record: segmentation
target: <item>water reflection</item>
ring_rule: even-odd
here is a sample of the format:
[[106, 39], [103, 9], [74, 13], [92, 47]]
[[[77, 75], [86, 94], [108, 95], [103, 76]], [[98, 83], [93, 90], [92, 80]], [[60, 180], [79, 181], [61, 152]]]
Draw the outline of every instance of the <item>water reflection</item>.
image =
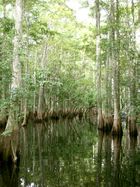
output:
[[97, 132], [96, 126], [90, 123], [83, 121], [62, 121], [55, 123], [52, 121], [45, 124], [29, 124], [27, 128], [22, 128], [20, 132], [20, 162], [19, 167], [4, 164], [0, 171], [0, 186], [5, 187], [5, 186], [10, 187], [10, 186], [19, 187], [23, 186], [46, 187], [91, 187], [95, 186], [100, 187], [100, 186], [111, 187], [140, 186], [140, 147], [137, 143], [136, 139], [130, 139], [126, 130], [122, 139], [117, 138], [113, 139], [110, 134], [104, 134], [101, 132]]
[[113, 157], [114, 155], [113, 162], [113, 181], [112, 179], [113, 183], [113, 186], [115, 187], [119, 187], [123, 186], [123, 181], [121, 180], [121, 176], [120, 172], [121, 173], [120, 169], [121, 163], [120, 165], [121, 160], [120, 162], [121, 145], [121, 142], [122, 138], [118, 137], [114, 138], [113, 139]]
[[[11, 134], [11, 135], [6, 136], [2, 136], [0, 140], [0, 186], [5, 187], [13, 187], [18, 186], [18, 180], [19, 168], [18, 166], [19, 160], [17, 160], [17, 155], [19, 155], [19, 151], [18, 153], [19, 147], [19, 141], [18, 131], [16, 131]], [[17, 164], [13, 164], [12, 161], [17, 162]]]

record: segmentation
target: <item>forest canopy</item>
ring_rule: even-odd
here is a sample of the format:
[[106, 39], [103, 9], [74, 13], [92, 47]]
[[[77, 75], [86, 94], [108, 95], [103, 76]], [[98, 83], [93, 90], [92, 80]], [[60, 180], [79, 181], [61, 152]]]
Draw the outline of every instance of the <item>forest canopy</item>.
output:
[[[1, 0], [0, 3], [0, 103], [0, 123], [7, 122], [6, 129], [8, 132], [17, 127], [19, 123], [24, 125], [31, 114], [35, 116], [38, 120], [44, 120], [47, 116], [57, 114], [63, 116], [69, 113], [84, 112], [93, 107], [97, 108], [98, 118], [98, 128], [103, 129], [109, 129], [113, 126], [113, 133], [121, 133], [121, 114], [125, 113], [130, 123], [130, 131], [135, 135], [135, 126], [138, 121], [140, 110], [140, 68], [139, 64], [140, 58], [140, 32], [139, 28], [140, 24], [140, 2], [137, 0], [128, 0], [122, 1], [114, 0], [102, 1], [98, 0], [92, 1], [38, 0], [25, 1], [21, 0]], [[82, 17], [78, 17], [80, 11]]]

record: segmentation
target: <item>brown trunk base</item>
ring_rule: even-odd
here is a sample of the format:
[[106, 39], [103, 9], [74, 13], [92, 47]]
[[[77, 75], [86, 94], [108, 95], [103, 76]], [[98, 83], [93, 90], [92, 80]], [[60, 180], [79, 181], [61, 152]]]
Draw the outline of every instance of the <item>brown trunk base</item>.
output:
[[9, 114], [9, 115], [5, 129], [4, 133], [3, 131], [3, 136], [4, 134], [7, 135], [5, 134], [10, 133], [18, 129], [19, 127], [19, 122], [16, 118], [16, 117], [15, 113], [11, 110]]
[[23, 120], [23, 121], [21, 125], [23, 127], [27, 126], [27, 119]]
[[113, 120], [112, 116], [104, 116], [104, 131], [106, 132], [110, 132], [112, 128], [113, 124]]
[[5, 118], [1, 118], [0, 121], [0, 128], [5, 128], [7, 121], [7, 119]]
[[98, 122], [97, 120], [98, 126], [99, 131], [100, 130], [104, 130], [104, 121], [103, 116], [101, 112], [98, 112], [98, 120], [97, 118]]
[[76, 118], [80, 119], [80, 120], [84, 118], [88, 118], [88, 114], [86, 117], [86, 112], [88, 112], [84, 109], [77, 109], [73, 110], [75, 109], [69, 110], [68, 109], [66, 110], [60, 109], [55, 111], [53, 110], [48, 110], [43, 113], [40, 112], [39, 114], [37, 111], [33, 112], [29, 112], [29, 116], [28, 119], [30, 119], [36, 122], [41, 122], [46, 121], [51, 119], [53, 120], [68, 119], [72, 119]]
[[106, 123], [104, 125], [104, 132], [111, 132], [112, 128], [112, 124]]
[[112, 128], [112, 135], [115, 136], [120, 136], [120, 138], [123, 134], [122, 128], [118, 129], [114, 128]]
[[137, 137], [138, 135], [137, 129], [134, 130], [129, 132], [129, 135], [132, 137]]
[[122, 136], [123, 134], [122, 127], [119, 119], [118, 119], [114, 120], [114, 121], [112, 129], [112, 135], [115, 136]]
[[41, 121], [43, 121], [45, 117], [45, 113], [40, 113], [42, 112], [38, 113], [37, 112], [36, 120]]
[[129, 128], [129, 133], [130, 137], [137, 137], [138, 135], [138, 133], [136, 125], [136, 119], [134, 118], [129, 118], [128, 124]]
[[22, 127], [27, 126], [28, 121], [30, 116], [29, 115], [29, 114], [25, 116], [24, 117], [23, 121], [21, 125]]
[[1, 164], [5, 162], [10, 162], [17, 163], [19, 160], [19, 153], [20, 155], [19, 150], [20, 152], [19, 145], [19, 131], [16, 130], [14, 131], [9, 135], [8, 136], [4, 135], [6, 136], [1, 136], [0, 141], [0, 154]]

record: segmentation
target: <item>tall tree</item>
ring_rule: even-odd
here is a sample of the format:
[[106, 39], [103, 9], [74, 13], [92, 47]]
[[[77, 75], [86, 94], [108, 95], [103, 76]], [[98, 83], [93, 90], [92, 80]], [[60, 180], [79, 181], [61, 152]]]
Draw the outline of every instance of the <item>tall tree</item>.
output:
[[43, 116], [45, 112], [45, 98], [44, 91], [45, 81], [44, 83], [45, 79], [45, 73], [44, 69], [45, 71], [44, 67], [46, 67], [47, 57], [48, 47], [46, 43], [44, 47], [43, 45], [43, 54], [41, 58], [40, 65], [41, 73], [42, 75], [39, 87], [38, 100], [37, 114], [37, 118], [40, 120], [44, 119], [43, 118]]
[[114, 118], [112, 132], [115, 135], [121, 135], [122, 133], [121, 121], [120, 116], [120, 100], [119, 75], [120, 62], [119, 55], [119, 49], [120, 51], [119, 44], [119, 39], [120, 41], [119, 34], [119, 4], [118, 0], [116, 0], [116, 2], [113, 0], [111, 0], [110, 5], [111, 23], [111, 41], [112, 45], [111, 56], [112, 63], [113, 77], [113, 87], [114, 105]]
[[18, 105], [17, 107], [19, 101], [18, 96], [19, 90], [21, 86], [21, 70], [20, 55], [19, 57], [20, 52], [22, 36], [22, 24], [23, 8], [23, 4], [22, 0], [16, 0], [15, 5], [14, 19], [15, 21], [15, 34], [13, 42], [14, 47], [13, 50], [13, 57], [12, 70], [12, 74], [11, 91], [11, 103], [9, 115], [6, 127], [6, 131], [11, 131], [16, 128], [17, 128], [18, 121], [18, 115], [17, 111]]
[[[111, 130], [113, 124], [112, 109], [113, 108], [112, 105], [112, 69], [111, 52], [112, 48], [111, 47], [111, 33], [112, 32], [108, 31], [107, 36], [108, 44], [105, 50], [106, 55], [105, 64], [105, 92], [104, 109], [104, 130], [109, 131]], [[108, 21], [110, 24], [110, 18], [109, 16]]]
[[100, 31], [100, 1], [98, 0], [95, 1], [96, 5], [96, 59], [97, 75], [97, 81], [96, 85], [97, 89], [97, 99], [98, 115], [98, 127], [99, 129], [103, 129], [104, 127], [104, 125], [102, 113], [102, 102], [101, 85], [101, 49], [100, 44], [101, 40]]
[[129, 116], [128, 120], [129, 124], [129, 130], [130, 136], [137, 136], [136, 119], [136, 106], [137, 90], [136, 82], [137, 80], [137, 70], [136, 72], [137, 65], [136, 42], [135, 24], [135, 15], [134, 10], [135, 12], [134, 5], [134, 1], [132, 0], [131, 3], [131, 9], [132, 21], [132, 25], [133, 29], [132, 30], [132, 39], [130, 39], [131, 44], [128, 46], [131, 46], [132, 55], [130, 56], [130, 60], [129, 65], [130, 63], [129, 70], [130, 78], [130, 82], [129, 89], [130, 87], [129, 93], [130, 91], [130, 98], [129, 96], [130, 101], [129, 106]]

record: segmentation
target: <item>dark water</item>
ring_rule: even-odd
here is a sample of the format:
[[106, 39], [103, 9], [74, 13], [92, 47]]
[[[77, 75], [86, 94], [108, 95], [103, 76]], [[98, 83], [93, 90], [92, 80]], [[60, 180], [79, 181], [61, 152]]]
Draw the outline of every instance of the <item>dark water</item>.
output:
[[20, 159], [19, 166], [13, 166], [6, 164], [0, 166], [0, 187], [76, 187], [130, 187], [140, 187], [140, 139], [130, 141], [129, 137], [125, 131], [122, 140], [118, 139], [113, 140], [111, 136], [97, 132], [96, 126], [88, 122], [72, 121], [74, 122], [64, 121], [58, 123], [36, 124], [29, 124], [27, 128], [20, 129]]

